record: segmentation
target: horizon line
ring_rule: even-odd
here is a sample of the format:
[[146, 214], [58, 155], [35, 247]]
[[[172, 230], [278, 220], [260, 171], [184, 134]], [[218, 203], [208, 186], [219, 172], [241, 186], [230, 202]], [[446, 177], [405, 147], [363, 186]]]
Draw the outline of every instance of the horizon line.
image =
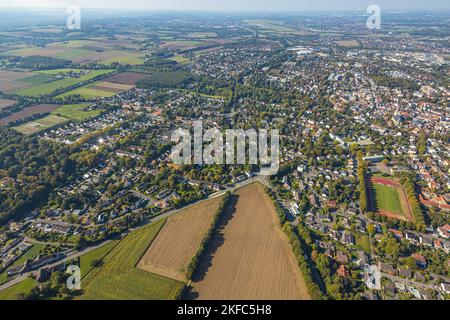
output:
[[[296, 9], [292, 10], [286, 9], [233, 9], [226, 10], [222, 9], [163, 9], [139, 8], [132, 8], [134, 9], [117, 7], [80, 7], [81, 9], [90, 10], [112, 10], [132, 12], [143, 12], [141, 13], [150, 12], [214, 12], [219, 13], [242, 12], [246, 12], [250, 13], [254, 12], [281, 13], [290, 13], [313, 12], [361, 12], [366, 10], [356, 9]], [[69, 6], [38, 6], [34, 7], [30, 6], [3, 6], [0, 4], [0, 9], [15, 10], [54, 10], [65, 9]], [[431, 12], [441, 11], [445, 10], [450, 12], [450, 6], [445, 8], [432, 8], [428, 9], [424, 8], [410, 8], [406, 9], [396, 8], [390, 8], [381, 11], [394, 13], [426, 11]]]

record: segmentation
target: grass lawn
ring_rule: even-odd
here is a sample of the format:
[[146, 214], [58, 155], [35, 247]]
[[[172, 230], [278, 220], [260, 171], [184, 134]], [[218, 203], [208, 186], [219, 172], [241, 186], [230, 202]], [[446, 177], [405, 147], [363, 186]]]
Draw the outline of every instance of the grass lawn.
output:
[[366, 253], [370, 254], [370, 247], [369, 236], [365, 234], [359, 233], [355, 233], [354, 236], [355, 234], [356, 247], [357, 247], [361, 250], [365, 251]]
[[116, 246], [103, 260], [103, 265], [99, 268], [93, 269], [84, 279], [82, 285], [84, 293], [80, 298], [87, 300], [162, 300], [171, 299], [176, 291], [183, 285], [183, 283], [151, 273], [136, 268], [137, 264], [153, 240], [157, 235], [164, 224], [164, 219], [136, 231], [128, 235], [116, 245]]
[[31, 291], [34, 287], [36, 283], [34, 279], [28, 278], [13, 286], [2, 291], [0, 291], [0, 300], [16, 300], [17, 295], [20, 293], [27, 294], [31, 292]]
[[189, 62], [190, 60], [187, 58], [180, 55], [176, 55], [167, 59], [173, 61], [174, 61], [180, 64], [184, 64]]
[[11, 265], [14, 266], [18, 266], [24, 264], [26, 260], [30, 259], [31, 260], [32, 260], [37, 257], [42, 250], [47, 246], [43, 244], [33, 244], [33, 246]]
[[141, 60], [142, 55], [143, 54], [139, 52], [117, 51], [111, 51], [111, 58], [107, 58], [101, 61], [98, 62], [105, 65], [110, 65], [115, 62], [118, 63], [123, 64], [136, 65], [143, 64], [144, 62], [142, 58]]
[[399, 192], [395, 188], [379, 184], [374, 184], [373, 187], [376, 194], [376, 199], [377, 209], [390, 212], [399, 214], [404, 215], [401, 205]]
[[46, 74], [37, 74], [35, 75], [21, 79], [20, 78], [20, 82], [24, 82], [32, 85], [35, 86], [44, 84], [52, 80], [54, 78], [50, 75]]
[[[25, 263], [25, 261], [29, 259], [31, 260], [35, 258], [39, 254], [41, 250], [45, 248], [45, 245], [39, 244], [34, 244], [30, 249], [12, 264], [9, 268], [11, 267], [18, 266]], [[0, 273], [0, 284], [2, 284], [6, 282], [8, 278], [6, 271], [2, 273]]]
[[62, 123], [66, 122], [68, 119], [60, 117], [53, 115], [49, 115], [49, 116], [36, 120], [14, 127], [12, 128], [16, 131], [25, 135], [30, 135], [41, 131]]
[[112, 241], [107, 244], [101, 247], [89, 252], [85, 254], [80, 257], [80, 266], [82, 277], [83, 279], [93, 268], [93, 263], [103, 259], [113, 248], [117, 245], [118, 241]]
[[[15, 91], [14, 93], [21, 96], [25, 96], [36, 97], [50, 94], [59, 89], [64, 89], [78, 84], [84, 82], [88, 81], [99, 76], [105, 75], [114, 71], [112, 70], [93, 70], [86, 74], [77, 78], [67, 77], [63, 79], [37, 85], [27, 88], [20, 89]], [[59, 70], [51, 70], [55, 73], [49, 73], [52, 74], [56, 74], [68, 69], [61, 69]]]
[[57, 109], [52, 112], [52, 114], [58, 116], [66, 118], [72, 120], [82, 121], [92, 117], [98, 116], [103, 110], [94, 110], [84, 111], [85, 108], [91, 105], [91, 103], [83, 103], [81, 104], [74, 104], [64, 105]]
[[72, 49], [74, 50], [70, 50], [57, 55], [56, 58], [58, 58], [66, 60], [72, 60], [76, 58], [85, 56], [93, 54], [93, 52], [88, 50], [78, 49]]

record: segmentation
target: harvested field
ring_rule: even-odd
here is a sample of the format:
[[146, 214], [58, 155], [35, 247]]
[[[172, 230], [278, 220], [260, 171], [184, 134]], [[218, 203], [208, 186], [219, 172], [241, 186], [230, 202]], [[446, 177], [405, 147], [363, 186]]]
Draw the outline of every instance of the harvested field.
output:
[[11, 106], [15, 104], [16, 102], [15, 100], [3, 99], [0, 98], [0, 109], [3, 109]]
[[356, 48], [361, 46], [360, 43], [356, 40], [339, 40], [341, 41], [336, 41], [336, 44], [341, 47], [348, 48]]
[[124, 72], [120, 73], [104, 79], [104, 81], [115, 83], [131, 85], [135, 85], [138, 81], [148, 78], [149, 76], [148, 74], [135, 72]]
[[310, 299], [303, 278], [289, 244], [282, 230], [274, 208], [271, 202], [259, 184], [252, 184], [237, 191], [235, 200], [225, 212], [221, 219], [218, 229], [214, 235], [205, 255], [199, 263], [198, 270], [191, 285], [190, 291], [187, 295], [188, 299], [255, 300], [291, 300]]
[[0, 91], [2, 92], [6, 92], [15, 90], [23, 88], [30, 86], [31, 85], [25, 82], [21, 82], [20, 79], [26, 78], [31, 76], [34, 74], [30, 73], [22, 72], [6, 71], [2, 71], [4, 70], [0, 71]]
[[0, 118], [0, 126], [5, 126], [16, 121], [25, 119], [32, 116], [39, 114], [43, 114], [50, 113], [54, 110], [60, 107], [59, 105], [45, 104], [39, 104], [41, 105], [36, 105], [25, 108], [24, 109], [9, 116], [4, 118]]
[[381, 215], [391, 218], [407, 221], [414, 221], [412, 210], [411, 206], [410, 206], [406, 192], [398, 182], [392, 179], [373, 177], [370, 180], [369, 194], [370, 198], [370, 209]]
[[177, 51], [181, 50], [183, 51], [195, 49], [200, 47], [207, 46], [213, 44], [213, 43], [191, 40], [178, 40], [176, 41], [172, 41], [166, 42], [161, 45], [161, 47], [168, 50]]
[[181, 281], [185, 281], [186, 270], [192, 258], [196, 253], [206, 233], [209, 229], [211, 225], [213, 217], [217, 210], [223, 198], [215, 198], [198, 204], [187, 209], [169, 218], [161, 231], [152, 243], [143, 257], [138, 264], [138, 268]]

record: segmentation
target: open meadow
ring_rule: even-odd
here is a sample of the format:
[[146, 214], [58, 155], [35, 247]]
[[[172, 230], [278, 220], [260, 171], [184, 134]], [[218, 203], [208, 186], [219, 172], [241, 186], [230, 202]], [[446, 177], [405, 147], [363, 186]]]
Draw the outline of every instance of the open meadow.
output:
[[63, 105], [52, 112], [52, 114], [61, 117], [66, 118], [71, 120], [82, 121], [92, 117], [97, 116], [103, 111], [99, 109], [91, 110], [88, 108], [93, 104], [89, 103], [81, 103], [79, 104], [67, 104]]
[[100, 267], [92, 269], [83, 280], [82, 284], [83, 288], [83, 294], [80, 298], [86, 300], [149, 300], [172, 299], [179, 289], [185, 285], [181, 282], [171, 279], [139, 269], [136, 266], [146, 251], [165, 223], [165, 220], [161, 220], [150, 225], [144, 227], [128, 235], [117, 244], [104, 258]]

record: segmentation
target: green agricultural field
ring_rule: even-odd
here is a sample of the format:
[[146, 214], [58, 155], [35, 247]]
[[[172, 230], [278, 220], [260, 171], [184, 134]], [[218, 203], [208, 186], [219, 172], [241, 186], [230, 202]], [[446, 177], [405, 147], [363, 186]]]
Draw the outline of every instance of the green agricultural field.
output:
[[403, 211], [401, 205], [399, 192], [395, 188], [379, 184], [373, 184], [373, 188], [376, 194], [376, 199], [377, 209], [383, 211], [395, 213], [403, 215]]
[[19, 283], [2, 291], [0, 291], [0, 300], [16, 300], [18, 294], [26, 294], [30, 293], [33, 288], [35, 287], [36, 283], [35, 279], [27, 278]]
[[[90, 80], [103, 75], [106, 75], [113, 72], [113, 70], [93, 70], [85, 75], [81, 76], [77, 78], [67, 77], [63, 79], [26, 88], [17, 90], [13, 93], [23, 96], [27, 96], [36, 97], [50, 94], [57, 90], [67, 88]], [[46, 73], [49, 74], [57, 74], [63, 72], [65, 74], [67, 69], [62, 69], [60, 70], [52, 70], [53, 73]]]
[[77, 73], [78, 72], [82, 71], [82, 69], [77, 69], [66, 68], [62, 69], [58, 69], [44, 70], [37, 71], [35, 72], [39, 74], [52, 75], [67, 74], [73, 72]]
[[54, 115], [50, 115], [46, 117], [44, 117], [44, 118], [32, 121], [26, 123], [12, 128], [14, 129], [14, 130], [25, 135], [29, 135], [37, 133], [41, 131], [62, 123], [63, 123], [69, 120], [68, 119], [60, 117]]
[[66, 118], [72, 120], [83, 121], [89, 118], [97, 116], [103, 111], [101, 110], [91, 110], [87, 111], [84, 109], [92, 104], [90, 103], [83, 103], [81, 104], [74, 104], [64, 105], [57, 109], [52, 112], [52, 114], [58, 116]]
[[173, 57], [168, 58], [168, 60], [174, 61], [180, 64], [184, 64], [189, 62], [190, 60], [187, 58], [183, 56], [179, 55], [176, 55]]
[[136, 231], [128, 235], [116, 245], [116, 246], [103, 260], [103, 266], [94, 269], [83, 279], [82, 283], [84, 294], [79, 298], [87, 300], [164, 300], [173, 298], [175, 293], [185, 284], [180, 282], [135, 268], [137, 264], [153, 240], [157, 235], [166, 221], [161, 220]]
[[41, 85], [51, 81], [54, 79], [51, 75], [43, 74], [37, 74], [32, 76], [20, 79], [20, 82], [24, 82], [33, 86]]
[[118, 241], [112, 241], [101, 247], [89, 252], [85, 254], [80, 257], [80, 266], [82, 277], [83, 279], [92, 269], [93, 271], [93, 264], [96, 262], [103, 260], [106, 255], [117, 245]]
[[113, 92], [104, 90], [99, 90], [91, 88], [90, 89], [90, 84], [89, 86], [81, 87], [65, 93], [57, 96], [56, 98], [60, 99], [64, 99], [67, 97], [74, 95], [79, 95], [83, 98], [86, 99], [90, 99], [94, 100], [98, 98], [107, 97], [111, 97], [117, 94]]
[[82, 49], [73, 49], [59, 54], [54, 57], [66, 60], [73, 60], [73, 59], [93, 54], [93, 51], [86, 50]]
[[105, 65], [111, 65], [112, 63], [116, 63], [134, 65], [139, 65], [144, 63], [143, 59], [142, 58], [142, 53], [138, 52], [120, 51], [109, 51], [106, 53], [112, 57], [110, 57], [102, 60], [98, 62]]

